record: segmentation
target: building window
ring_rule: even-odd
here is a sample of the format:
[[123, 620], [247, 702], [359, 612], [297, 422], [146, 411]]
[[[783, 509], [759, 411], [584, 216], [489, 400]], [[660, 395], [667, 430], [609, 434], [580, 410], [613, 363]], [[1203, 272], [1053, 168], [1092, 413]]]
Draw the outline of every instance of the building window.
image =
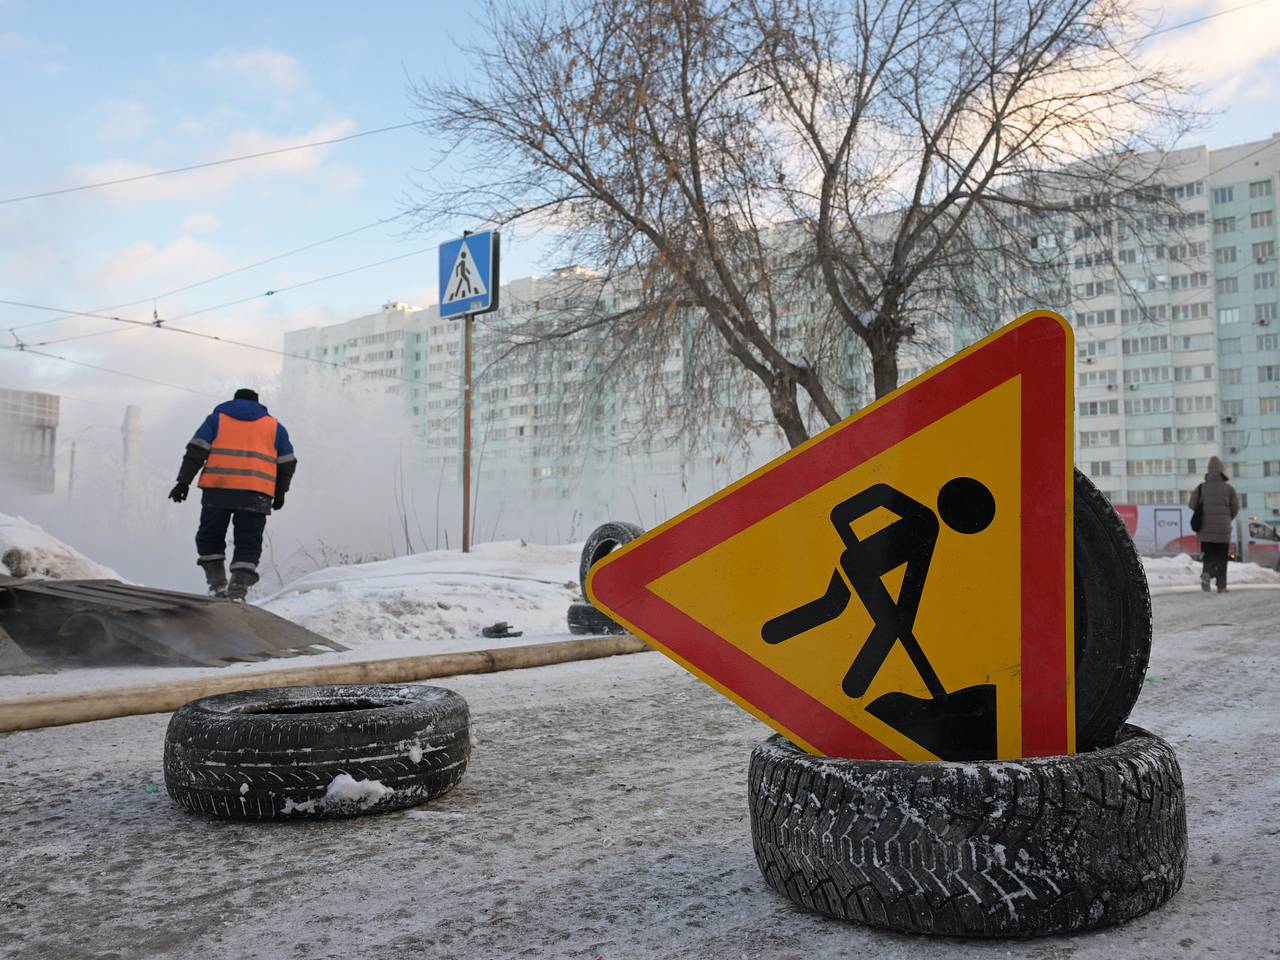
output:
[[1255, 199], [1264, 197], [1268, 197], [1272, 195], [1272, 181], [1269, 179], [1249, 183], [1249, 195], [1250, 199]]
[[1277, 316], [1277, 304], [1274, 302], [1255, 305], [1255, 320], [1262, 323], [1267, 323], [1275, 320]]
[[1210, 394], [1181, 397], [1176, 398], [1176, 413], [1211, 412], [1215, 407], [1215, 397]]
[[1260, 228], [1274, 225], [1273, 211], [1268, 210], [1250, 214], [1250, 224], [1251, 228]]
[[1273, 350], [1280, 349], [1280, 334], [1274, 333], [1257, 336], [1257, 350]]
[[1241, 353], [1241, 337], [1222, 339], [1220, 342], [1220, 351], [1222, 355], [1237, 355]]
[[1280, 476], [1280, 460], [1264, 460], [1262, 463], [1264, 477], [1276, 476]]
[[1089, 471], [1090, 475], [1095, 477], [1106, 476], [1111, 476], [1111, 461], [1094, 461], [1089, 463]]
[[1141, 445], [1165, 444], [1172, 442], [1174, 433], [1173, 428], [1165, 427], [1161, 428], [1131, 429], [1126, 431], [1126, 443], [1134, 446]]
[[1276, 245], [1275, 241], [1265, 241], [1251, 244], [1251, 254], [1256, 263], [1262, 263], [1276, 256]]
[[1234, 246], [1220, 248], [1215, 251], [1215, 262], [1218, 264], [1228, 264], [1237, 262], [1237, 248]]
[[1280, 428], [1265, 428], [1261, 431], [1263, 444], [1270, 446], [1280, 445]]
[[1095, 416], [1114, 415], [1118, 414], [1118, 400], [1103, 400], [1101, 401], [1090, 401], [1079, 403], [1079, 414], [1082, 416]]
[[1117, 446], [1120, 441], [1120, 430], [1103, 430], [1101, 431], [1083, 431], [1079, 433], [1079, 447], [1083, 448], [1105, 446]]
[[1212, 195], [1214, 204], [1225, 204], [1233, 201], [1233, 187], [1214, 188]]
[[1276, 284], [1276, 276], [1275, 271], [1268, 271], [1254, 274], [1253, 279], [1253, 290], [1259, 290], [1274, 289]]
[[1217, 218], [1213, 220], [1214, 233], [1218, 235], [1234, 232], [1236, 228], [1236, 219], [1233, 217], [1225, 217], [1223, 218]]
[[1213, 379], [1214, 365], [1192, 365], [1174, 367], [1175, 381], [1184, 382], [1204, 379], [1209, 380]]
[[1243, 415], [1243, 399], [1230, 399], [1222, 401], [1222, 413], [1224, 417], [1239, 417]]
[[1186, 427], [1178, 428], [1176, 434], [1178, 443], [1212, 443], [1215, 439], [1216, 428], [1212, 426], [1200, 426], [1198, 427]]
[[1216, 282], [1216, 289], [1219, 294], [1237, 293], [1239, 288], [1238, 278], [1233, 276], [1218, 279]]
[[1238, 385], [1242, 383], [1241, 374], [1241, 368], [1222, 368], [1220, 372], [1221, 374], [1221, 383], [1225, 385]]
[[1280, 414], [1280, 396], [1275, 396], [1271, 397], [1264, 397], [1260, 398], [1260, 413], [1265, 415], [1268, 414]]
[[1280, 381], [1280, 365], [1266, 365], [1258, 367], [1258, 380], [1261, 382], [1276, 382]]

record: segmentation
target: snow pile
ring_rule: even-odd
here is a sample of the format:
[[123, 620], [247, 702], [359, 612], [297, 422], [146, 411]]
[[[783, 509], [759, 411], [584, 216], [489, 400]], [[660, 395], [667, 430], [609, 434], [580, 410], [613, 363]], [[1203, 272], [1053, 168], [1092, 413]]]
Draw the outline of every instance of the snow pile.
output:
[[527, 635], [565, 633], [567, 606], [580, 596], [577, 577], [581, 545], [546, 546], [507, 541], [477, 545], [469, 555], [456, 550], [435, 551], [384, 561], [323, 569], [302, 577], [260, 603], [267, 610], [350, 647], [373, 647], [400, 641], [427, 641], [479, 636], [482, 628], [504, 619]]
[[122, 579], [115, 571], [90, 559], [25, 519], [0, 513], [0, 574], [35, 579]]
[[354, 807], [360, 809], [364, 809], [377, 803], [396, 791], [377, 780], [357, 780], [347, 773], [340, 773], [328, 784], [324, 796], [316, 799], [299, 802], [287, 798], [281, 812], [287, 815], [295, 812], [308, 813], [322, 812], [331, 808]]
[[[1176, 586], [1199, 585], [1203, 565], [1185, 552], [1171, 557], [1142, 557], [1150, 588]], [[1229, 563], [1228, 586], [1239, 584], [1280, 584], [1280, 574], [1253, 563]]]

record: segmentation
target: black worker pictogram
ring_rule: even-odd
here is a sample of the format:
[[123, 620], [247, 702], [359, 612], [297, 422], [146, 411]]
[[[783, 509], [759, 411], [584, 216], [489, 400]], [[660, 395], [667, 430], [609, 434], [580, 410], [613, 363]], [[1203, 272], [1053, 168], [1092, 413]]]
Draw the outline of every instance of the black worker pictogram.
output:
[[[997, 750], [996, 685], [983, 683], [948, 693], [914, 634], [914, 626], [939, 535], [939, 518], [951, 529], [966, 536], [983, 532], [995, 517], [996, 505], [989, 488], [972, 477], [956, 477], [942, 486], [937, 499], [937, 512], [886, 483], [875, 484], [836, 505], [829, 516], [845, 547], [823, 595], [763, 623], [761, 638], [770, 645], [783, 642], [840, 617], [855, 591], [874, 623], [842, 681], [843, 692], [853, 700], [864, 696], [895, 644], [901, 643], [930, 694], [926, 699], [899, 692], [884, 694], [865, 707], [866, 711], [945, 760], [995, 759]], [[855, 535], [853, 524], [882, 507], [897, 518], [864, 538]], [[905, 563], [905, 571], [896, 601], [881, 578]]]

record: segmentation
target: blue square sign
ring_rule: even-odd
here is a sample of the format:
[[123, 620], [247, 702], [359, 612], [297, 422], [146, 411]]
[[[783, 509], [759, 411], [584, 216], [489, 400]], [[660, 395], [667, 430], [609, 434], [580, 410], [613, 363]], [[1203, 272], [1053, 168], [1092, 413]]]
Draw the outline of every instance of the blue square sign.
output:
[[467, 235], [439, 246], [439, 291], [440, 317], [445, 318], [492, 311], [498, 308], [499, 264], [499, 233], [490, 231]]

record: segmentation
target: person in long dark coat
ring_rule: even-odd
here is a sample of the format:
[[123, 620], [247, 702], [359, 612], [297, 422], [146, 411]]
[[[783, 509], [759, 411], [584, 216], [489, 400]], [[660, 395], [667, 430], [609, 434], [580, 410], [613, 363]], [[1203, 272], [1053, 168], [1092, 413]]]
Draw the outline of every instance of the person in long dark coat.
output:
[[1238, 494], [1230, 484], [1220, 457], [1214, 456], [1209, 459], [1204, 481], [1193, 490], [1188, 504], [1193, 511], [1198, 507], [1202, 507], [1203, 520], [1198, 534], [1203, 555], [1203, 568], [1201, 578], [1201, 589], [1209, 592], [1211, 579], [1216, 579], [1218, 592], [1225, 592], [1227, 588], [1228, 549], [1231, 538], [1232, 525], [1240, 506]]

